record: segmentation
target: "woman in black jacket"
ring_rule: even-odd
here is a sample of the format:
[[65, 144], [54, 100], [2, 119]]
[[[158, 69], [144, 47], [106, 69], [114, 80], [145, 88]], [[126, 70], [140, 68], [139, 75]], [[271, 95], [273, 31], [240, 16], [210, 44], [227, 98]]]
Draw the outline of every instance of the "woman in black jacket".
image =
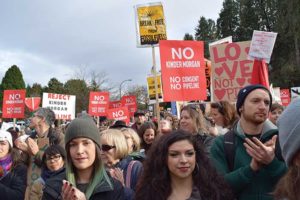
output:
[[79, 200], [91, 200], [95, 199], [112, 200], [122, 200], [124, 195], [124, 191], [121, 183], [110, 177], [106, 172], [100, 157], [100, 134], [95, 124], [91, 119], [85, 118], [77, 118], [70, 123], [66, 131], [65, 138], [65, 147], [67, 154], [67, 158], [66, 173], [54, 177], [47, 180], [45, 188], [43, 192], [43, 199], [51, 200], [57, 199], [70, 200], [74, 199]]
[[12, 137], [10, 133], [6, 131], [0, 130], [0, 193], [1, 199], [10, 200], [23, 200], [24, 198], [26, 188], [26, 184], [27, 168], [22, 162], [20, 158], [19, 152], [15, 149], [13, 147]]

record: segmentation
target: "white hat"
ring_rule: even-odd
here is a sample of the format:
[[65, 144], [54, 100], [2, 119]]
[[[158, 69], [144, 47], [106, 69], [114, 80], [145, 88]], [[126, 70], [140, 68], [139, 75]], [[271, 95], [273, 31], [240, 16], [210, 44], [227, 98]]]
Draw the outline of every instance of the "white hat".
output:
[[11, 135], [8, 131], [0, 130], [0, 141], [8, 141], [11, 147], [13, 147], [12, 136]]

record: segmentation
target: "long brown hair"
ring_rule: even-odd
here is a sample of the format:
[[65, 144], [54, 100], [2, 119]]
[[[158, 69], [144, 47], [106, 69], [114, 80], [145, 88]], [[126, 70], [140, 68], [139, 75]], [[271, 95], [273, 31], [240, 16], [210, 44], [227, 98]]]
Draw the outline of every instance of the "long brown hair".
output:
[[219, 113], [223, 116], [224, 120], [224, 127], [227, 128], [231, 128], [234, 123], [237, 119], [238, 118], [237, 115], [235, 108], [232, 104], [227, 101], [221, 101], [217, 102], [214, 102], [211, 104], [211, 108], [217, 109]]
[[196, 128], [197, 133], [208, 133], [208, 132], [205, 125], [204, 118], [204, 117], [201, 111], [199, 106], [195, 105], [187, 105], [182, 108], [180, 113], [185, 110], [185, 112], [186, 110], [192, 119]]

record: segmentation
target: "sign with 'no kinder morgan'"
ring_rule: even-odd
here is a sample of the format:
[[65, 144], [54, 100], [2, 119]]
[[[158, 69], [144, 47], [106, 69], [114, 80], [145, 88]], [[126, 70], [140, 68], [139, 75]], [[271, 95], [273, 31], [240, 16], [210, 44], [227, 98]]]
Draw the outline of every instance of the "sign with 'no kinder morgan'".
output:
[[161, 69], [162, 73], [163, 91], [164, 96], [163, 98], [165, 102], [176, 101], [207, 100], [206, 87], [205, 67], [204, 56], [204, 46], [203, 41], [178, 41], [164, 40], [159, 43], [160, 47]]
[[108, 109], [107, 113], [108, 115], [107, 114], [108, 119], [121, 120], [125, 122], [127, 124], [129, 124], [130, 120], [129, 111], [128, 112], [128, 107], [124, 106], [122, 107], [112, 109]]
[[72, 120], [75, 118], [75, 114], [76, 96], [74, 95], [63, 94], [49, 93], [43, 93], [42, 106], [42, 107], [46, 107], [52, 109], [56, 116], [56, 119], [71, 120]]
[[89, 99], [89, 108], [88, 113], [92, 116], [106, 116], [107, 114], [107, 110], [109, 106], [109, 92], [90, 92]]
[[24, 118], [25, 97], [26, 91], [24, 90], [4, 90], [3, 104], [2, 115], [3, 118]]

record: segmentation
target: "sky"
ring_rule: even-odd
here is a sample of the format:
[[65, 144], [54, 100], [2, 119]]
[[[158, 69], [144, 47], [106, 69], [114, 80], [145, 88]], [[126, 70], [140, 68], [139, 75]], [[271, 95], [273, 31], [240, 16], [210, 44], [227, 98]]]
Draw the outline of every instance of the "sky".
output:
[[[133, 79], [125, 85], [146, 85], [146, 77], [150, 72], [152, 64], [152, 48], [137, 48], [134, 6], [159, 1], [131, 0], [53, 0], [49, 1], [33, 0], [22, 1], [18, 0], [0, 0], [0, 81], [8, 68], [15, 64], [20, 68], [26, 84], [40, 83], [44, 87], [53, 76], [63, 83], [81, 73], [88, 76], [91, 72], [106, 74], [109, 84], [118, 85], [124, 80]], [[186, 32], [194, 35], [196, 27], [201, 16], [216, 20], [222, 7], [223, 0], [162, 0], [167, 28], [167, 36], [169, 40], [182, 40]], [[157, 70], [160, 70], [159, 50], [157, 46], [155, 50]]]

